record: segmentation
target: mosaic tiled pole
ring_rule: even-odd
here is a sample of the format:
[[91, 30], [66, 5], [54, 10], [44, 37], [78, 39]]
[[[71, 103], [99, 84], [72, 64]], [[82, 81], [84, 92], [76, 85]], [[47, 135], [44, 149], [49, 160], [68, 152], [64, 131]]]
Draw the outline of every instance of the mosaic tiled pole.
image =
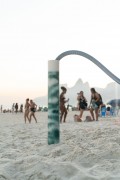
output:
[[49, 61], [48, 62], [48, 144], [54, 144], [59, 143], [60, 134], [59, 127], [59, 61], [51, 60]]

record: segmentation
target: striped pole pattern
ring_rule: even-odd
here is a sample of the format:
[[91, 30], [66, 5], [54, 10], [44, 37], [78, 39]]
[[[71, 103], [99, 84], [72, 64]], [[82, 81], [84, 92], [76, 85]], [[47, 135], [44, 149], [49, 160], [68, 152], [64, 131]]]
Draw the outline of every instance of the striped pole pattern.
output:
[[51, 60], [49, 61], [48, 62], [48, 144], [54, 144], [59, 143], [60, 134], [59, 127], [59, 61]]

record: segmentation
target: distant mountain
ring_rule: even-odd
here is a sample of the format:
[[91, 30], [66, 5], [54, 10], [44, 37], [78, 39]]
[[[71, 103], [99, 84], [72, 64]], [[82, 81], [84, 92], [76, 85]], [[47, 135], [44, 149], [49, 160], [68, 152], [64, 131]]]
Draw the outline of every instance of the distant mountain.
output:
[[48, 106], [48, 99], [47, 94], [46, 96], [38, 97], [34, 99], [34, 101], [37, 105], [41, 107], [42, 106]]
[[[69, 99], [69, 104], [75, 106], [76, 106], [77, 102], [76, 97], [77, 97], [77, 93], [81, 91], [81, 90], [84, 91], [84, 94], [88, 101], [88, 105], [89, 104], [91, 92], [90, 93], [90, 88], [91, 88], [88, 82], [82, 83], [84, 82], [80, 79], [78, 79], [74, 86], [70, 88], [66, 85], [68, 84], [63, 84], [59, 85], [62, 86], [64, 85], [67, 89], [66, 98], [68, 98], [69, 96], [70, 101]], [[100, 93], [102, 97], [104, 103], [106, 103], [112, 99], [120, 99], [120, 85], [119, 85], [114, 82], [111, 82], [113, 83], [109, 83], [105, 88], [93, 87], [97, 90], [96, 91]], [[35, 98], [34, 100], [38, 106], [48, 106], [48, 99], [47, 94], [46, 96], [40, 97]], [[61, 90], [60, 91], [61, 93]]]

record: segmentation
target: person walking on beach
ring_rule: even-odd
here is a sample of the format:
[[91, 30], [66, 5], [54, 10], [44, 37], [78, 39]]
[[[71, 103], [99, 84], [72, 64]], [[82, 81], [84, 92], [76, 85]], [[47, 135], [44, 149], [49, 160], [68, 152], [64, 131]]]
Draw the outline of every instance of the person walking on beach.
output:
[[2, 104], [0, 109], [1, 113], [3, 112], [3, 108]]
[[101, 95], [97, 92], [96, 92], [95, 88], [91, 88], [90, 91], [91, 89], [91, 95], [90, 108], [90, 112], [93, 119], [94, 120], [95, 120], [94, 113], [94, 109], [95, 111], [96, 121], [98, 121], [99, 111], [100, 106], [103, 104]]
[[30, 103], [29, 102], [29, 98], [27, 98], [25, 104], [24, 109], [25, 107], [24, 118], [26, 124], [26, 122], [27, 118], [30, 124], [29, 113]]
[[23, 104], [21, 104], [20, 107], [20, 112], [23, 112]]
[[14, 113], [15, 105], [13, 102], [12, 109], [12, 113]]
[[65, 121], [66, 123], [67, 109], [65, 106], [65, 103], [69, 101], [69, 99], [66, 100], [65, 95], [67, 91], [67, 89], [63, 86], [61, 87], [62, 93], [60, 95], [60, 109], [61, 113], [60, 118], [60, 123], [62, 123], [62, 118], [64, 123]]
[[82, 91], [80, 91], [80, 94], [79, 92], [77, 97], [78, 103], [78, 108], [80, 111], [79, 119], [80, 118], [81, 119], [84, 111], [87, 109], [87, 100], [85, 96], [84, 97], [84, 92]]
[[29, 121], [31, 124], [31, 118], [33, 117], [34, 118], [36, 123], [37, 123], [37, 118], [36, 120], [35, 114], [37, 106], [33, 101], [34, 100], [30, 100], [30, 114]]
[[17, 114], [18, 110], [18, 103], [16, 103], [15, 106], [15, 111]]

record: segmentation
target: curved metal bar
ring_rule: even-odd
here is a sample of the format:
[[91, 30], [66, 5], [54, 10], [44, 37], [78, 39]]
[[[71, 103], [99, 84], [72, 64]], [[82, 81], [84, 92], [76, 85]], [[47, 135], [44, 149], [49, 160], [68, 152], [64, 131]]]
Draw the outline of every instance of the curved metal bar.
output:
[[66, 51], [60, 54], [55, 60], [60, 60], [64, 57], [70, 55], [79, 55], [84, 57], [88, 59], [98, 66], [102, 71], [103, 71], [111, 78], [116, 82], [119, 84], [120, 84], [120, 79], [111, 72], [103, 65], [96, 59], [90, 55], [84, 52], [76, 50], [68, 50], [70, 51]]

